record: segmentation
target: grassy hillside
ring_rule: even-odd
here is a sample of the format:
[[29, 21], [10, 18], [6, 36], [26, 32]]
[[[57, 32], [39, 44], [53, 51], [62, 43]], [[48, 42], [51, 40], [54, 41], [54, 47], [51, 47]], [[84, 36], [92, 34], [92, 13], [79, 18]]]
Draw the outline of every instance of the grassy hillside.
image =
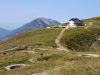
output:
[[[37, 30], [20, 34], [20, 35], [13, 37], [12, 38], [0, 43], [0, 51], [2, 51], [10, 49], [17, 47], [23, 47], [25, 46], [30, 47], [31, 45], [31, 49], [14, 51], [4, 53], [0, 53], [0, 75], [31, 75], [35, 73], [39, 73], [43, 75], [43, 74], [50, 75], [100, 75], [100, 57], [91, 57], [79, 56], [79, 54], [87, 54], [91, 53], [100, 55], [100, 48], [98, 47], [98, 50], [94, 51], [89, 51], [88, 50], [90, 50], [90, 46], [93, 44], [97, 44], [95, 47], [100, 46], [100, 41], [96, 39], [96, 38], [100, 37], [100, 22], [98, 18], [97, 19], [93, 18], [93, 19], [84, 20], [85, 23], [87, 23], [87, 26], [85, 27], [72, 28], [65, 31], [65, 32], [61, 40], [62, 45], [69, 48], [69, 49], [74, 50], [69, 52], [64, 51], [60, 51], [56, 49], [56, 46], [54, 42], [56, 38], [59, 34], [61, 30], [62, 29], [45, 29]], [[26, 64], [31, 65], [22, 68], [18, 68], [11, 70], [6, 70], [5, 67], [13, 64]], [[39, 49], [41, 50], [36, 49], [35, 51], [34, 48], [42, 48], [46, 50]], [[90, 20], [91, 21], [93, 22], [92, 25], [89, 25]], [[32, 61], [29, 60], [32, 59]], [[87, 50], [87, 51], [83, 51], [86, 50]]]
[[0, 50], [4, 50], [9, 49], [20, 46], [24, 46], [22, 45], [26, 46], [39, 47], [39, 48], [44, 47], [56, 47], [56, 46], [54, 42], [58, 34], [60, 33], [61, 29], [40, 29], [42, 30], [37, 30], [29, 32], [23, 33], [19, 35], [5, 41], [1, 43], [0, 44]]
[[90, 24], [88, 23], [91, 22], [95, 25], [100, 24], [100, 17], [93, 17], [95, 18], [91, 18], [83, 20], [86, 24]]
[[[87, 26], [84, 28], [85, 27], [74, 28], [66, 30], [66, 31], [61, 41], [61, 42], [65, 47], [67, 44], [68, 48], [70, 48], [72, 50], [89, 50], [90, 45], [94, 42], [95, 42], [96, 38], [100, 33], [100, 17], [95, 17], [97, 18], [94, 18], [83, 20], [85, 24], [86, 23]], [[20, 46], [26, 46], [41, 47], [56, 47], [55, 43], [54, 42], [55, 39], [59, 33], [60, 33], [61, 29], [40, 29], [42, 30], [38, 30], [30, 32], [23, 33], [10, 39], [9, 39], [6, 41], [0, 43], [0, 50], [4, 50], [9, 49]]]
[[[100, 60], [99, 60], [100, 58], [90, 57], [81, 57], [76, 54], [78, 53], [72, 52], [73, 53], [69, 53], [62, 51], [58, 51], [54, 49], [49, 49], [45, 51], [33, 51], [35, 52], [31, 54], [20, 51], [8, 53], [7, 55], [0, 55], [1, 59], [0, 57], [0, 75], [31, 75], [35, 73], [38, 73], [47, 72], [47, 74], [53, 75], [57, 74], [55, 75], [99, 75], [100, 73]], [[31, 65], [23, 68], [18, 68], [13, 70], [7, 71], [9, 70], [5, 70], [5, 66], [7, 66], [13, 64], [21, 64], [19, 63], [23, 64], [27, 64]], [[30, 62], [29, 59], [31, 59], [32, 57], [34, 62]], [[48, 59], [48, 61], [42, 58], [47, 57]], [[41, 57], [40, 53], [43, 53], [43, 57]], [[100, 52], [98, 53], [99, 55], [100, 53]]]
[[[84, 27], [73, 28], [66, 30], [65, 35], [64, 33], [62, 40], [61, 38], [61, 43], [65, 46], [72, 50], [77, 50], [75, 51], [79, 50], [77, 51], [82, 50], [80, 51], [85, 50], [90, 50], [91, 45], [95, 42], [100, 42], [100, 41], [99, 41], [96, 39], [100, 37], [100, 17], [96, 17], [98, 18], [95, 18], [84, 20], [84, 23], [88, 24], [86, 25], [88, 26]], [[92, 22], [92, 24], [90, 25], [87, 23]], [[100, 49], [100, 44], [99, 47]]]

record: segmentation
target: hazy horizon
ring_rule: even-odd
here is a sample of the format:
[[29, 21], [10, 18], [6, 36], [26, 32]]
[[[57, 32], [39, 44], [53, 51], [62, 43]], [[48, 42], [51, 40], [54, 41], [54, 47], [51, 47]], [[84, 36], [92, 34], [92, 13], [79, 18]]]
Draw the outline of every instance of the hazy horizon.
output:
[[84, 0], [75, 0], [77, 1], [69, 0], [12, 0], [6, 1], [8, 0], [3, 0], [1, 1], [0, 2], [0, 27], [3, 28], [11, 30], [15, 29], [35, 19], [35, 18], [44, 17], [50, 18], [58, 21], [62, 23], [66, 22], [71, 18], [76, 17], [80, 19], [82, 19], [94, 17], [100, 16], [100, 9], [99, 11], [100, 0], [91, 0], [93, 1], [86, 0], [82, 1]]

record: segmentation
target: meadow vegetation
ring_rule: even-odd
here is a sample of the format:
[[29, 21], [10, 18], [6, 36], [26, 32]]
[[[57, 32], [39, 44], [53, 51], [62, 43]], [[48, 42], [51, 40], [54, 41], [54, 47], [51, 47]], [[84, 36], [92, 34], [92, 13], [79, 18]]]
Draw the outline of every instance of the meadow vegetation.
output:
[[[98, 17], [96, 18], [84, 20], [84, 24], [85, 22], [87, 25], [88, 26], [84, 27], [71, 28], [65, 31], [65, 32], [61, 40], [61, 44], [65, 47], [70, 49], [70, 52], [62, 51], [60, 51], [56, 49], [57, 47], [54, 41], [59, 34], [62, 29], [46, 29], [36, 30], [28, 32], [26, 32], [2, 42], [0, 42], [0, 75], [31, 75], [35, 73], [41, 73], [41, 74], [46, 71], [47, 75], [100, 75], [100, 57], [83, 57], [78, 55], [84, 53], [89, 54], [89, 53], [93, 54], [97, 54], [100, 55], [100, 48], [98, 47], [98, 49], [96, 50], [91, 50], [90, 47], [94, 42], [98, 44], [100, 47], [100, 40], [98, 40], [96, 39], [100, 37], [100, 18]], [[30, 65], [23, 68], [18, 68], [11, 70], [6, 70], [5, 67], [13, 64], [26, 64]], [[1, 53], [1, 51], [5, 51], [20, 46], [33, 46], [29, 49], [25, 50], [18, 50], [19, 51], [14, 50], [9, 52], [3, 53]], [[89, 26], [88, 22], [93, 22], [93, 24]], [[45, 50], [37, 49], [33, 49], [36, 48], [42, 48]], [[32, 53], [27, 52], [28, 51], [32, 51]], [[29, 60], [32, 59], [32, 62]], [[25, 52], [23, 51], [27, 51]]]
[[[94, 24], [90, 25], [87, 24], [87, 26], [85, 27], [69, 28], [71, 29], [66, 30], [64, 34], [62, 40], [61, 38], [61, 43], [66, 47], [67, 47], [71, 50], [76, 51], [74, 50], [79, 51], [90, 50], [90, 46], [95, 42], [98, 42], [99, 44], [100, 41], [99, 41], [96, 39], [100, 37], [100, 21], [99, 22], [100, 18], [95, 18], [93, 19], [88, 20], [88, 23], [90, 20], [90, 22], [94, 22], [92, 23]], [[83, 22], [85, 22], [86, 23], [87, 21], [87, 20]], [[98, 23], [99, 23], [99, 24], [95, 24]]]

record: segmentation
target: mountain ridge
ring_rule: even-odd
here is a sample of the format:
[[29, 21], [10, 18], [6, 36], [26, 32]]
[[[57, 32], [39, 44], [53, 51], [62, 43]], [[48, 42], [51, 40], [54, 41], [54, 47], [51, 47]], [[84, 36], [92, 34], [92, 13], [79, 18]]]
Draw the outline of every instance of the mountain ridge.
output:
[[0, 28], [0, 39], [6, 35], [10, 32], [12, 31], [2, 28]]
[[9, 33], [7, 33], [9, 34], [1, 38], [2, 39], [4, 40], [16, 35], [20, 34], [21, 33], [29, 31], [38, 29], [43, 28], [45, 28], [50, 25], [55, 25], [60, 24], [58, 21], [47, 18], [41, 17], [42, 18], [37, 18], [30, 22], [25, 24], [22, 26], [16, 29]]

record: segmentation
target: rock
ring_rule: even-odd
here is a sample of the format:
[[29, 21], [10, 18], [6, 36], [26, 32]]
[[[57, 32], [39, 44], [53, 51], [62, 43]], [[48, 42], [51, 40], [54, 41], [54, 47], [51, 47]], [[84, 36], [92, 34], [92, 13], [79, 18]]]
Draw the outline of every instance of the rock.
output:
[[10, 65], [4, 68], [7, 70], [11, 70], [19, 68], [22, 68], [26, 66], [30, 66], [26, 64], [12, 64], [14, 65]]
[[79, 56], [90, 57], [100, 57], [100, 55], [94, 54], [79, 54]]

